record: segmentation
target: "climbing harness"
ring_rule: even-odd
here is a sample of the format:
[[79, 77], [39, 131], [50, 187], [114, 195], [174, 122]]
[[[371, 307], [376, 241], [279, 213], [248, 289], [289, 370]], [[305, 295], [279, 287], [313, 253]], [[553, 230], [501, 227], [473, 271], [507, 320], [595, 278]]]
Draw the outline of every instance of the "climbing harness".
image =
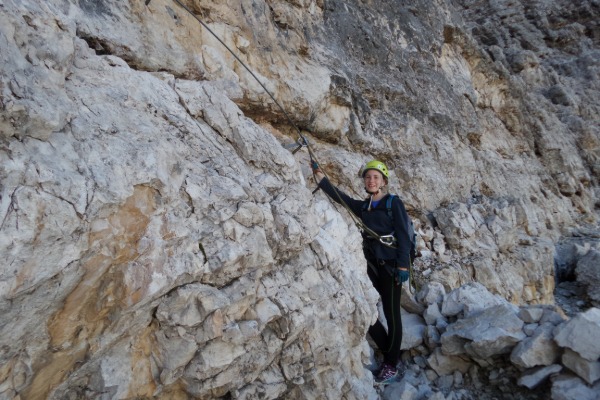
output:
[[[256, 75], [252, 71], [226, 43], [215, 33], [197, 16], [186, 6], [179, 0], [172, 0], [188, 13], [218, 41], [244, 68], [259, 84], [281, 111], [289, 123], [295, 130], [299, 137], [298, 141], [294, 144], [295, 148], [292, 152], [293, 155], [303, 147], [307, 149], [311, 164], [315, 163], [319, 165], [317, 158], [312, 149], [308, 141], [286, 111]], [[393, 245], [387, 244], [388, 240], [375, 232], [364, 224], [352, 211], [348, 205], [343, 200], [334, 186], [334, 190], [341, 205], [346, 209], [354, 223], [361, 232], [365, 232], [367, 235], [380, 241], [388, 247], [395, 248]], [[321, 171], [326, 178], [329, 178], [325, 171], [321, 169]], [[146, 0], [145, 4], [148, 5], [151, 0]], [[317, 187], [313, 193], [320, 189]], [[315, 171], [313, 175], [316, 181]]]

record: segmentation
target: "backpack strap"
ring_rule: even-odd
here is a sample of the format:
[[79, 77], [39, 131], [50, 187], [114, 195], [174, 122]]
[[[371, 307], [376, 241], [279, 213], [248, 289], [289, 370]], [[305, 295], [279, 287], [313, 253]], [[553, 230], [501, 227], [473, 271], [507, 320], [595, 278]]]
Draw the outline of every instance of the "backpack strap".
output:
[[388, 216], [393, 220], [392, 207], [392, 203], [395, 196], [396, 198], [396, 195], [394, 194], [389, 194], [386, 203], [386, 207]]
[[[386, 201], [386, 205], [387, 215], [393, 220], [392, 207], [393, 198], [397, 196], [398, 195], [392, 194], [388, 194]], [[364, 211], [366, 210], [368, 206], [367, 203], [363, 203], [362, 207], [362, 211]]]

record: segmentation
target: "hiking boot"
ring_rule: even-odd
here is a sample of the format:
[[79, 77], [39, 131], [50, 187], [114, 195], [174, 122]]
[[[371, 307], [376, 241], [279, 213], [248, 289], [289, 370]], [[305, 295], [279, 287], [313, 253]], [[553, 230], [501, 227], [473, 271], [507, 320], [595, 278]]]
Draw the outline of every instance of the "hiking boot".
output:
[[376, 377], [375, 380], [378, 384], [382, 385], [386, 385], [393, 381], [397, 377], [398, 373], [397, 369], [393, 366], [386, 363], [384, 363], [380, 371]]

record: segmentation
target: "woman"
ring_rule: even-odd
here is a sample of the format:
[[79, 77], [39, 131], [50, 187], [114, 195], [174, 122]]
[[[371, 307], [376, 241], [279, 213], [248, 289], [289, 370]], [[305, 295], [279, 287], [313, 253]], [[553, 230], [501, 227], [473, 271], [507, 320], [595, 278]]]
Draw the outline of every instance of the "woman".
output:
[[[368, 266], [368, 275], [381, 297], [384, 313], [388, 327], [387, 331], [379, 320], [367, 331], [385, 357], [380, 369], [375, 374], [376, 381], [382, 384], [390, 383], [397, 375], [397, 365], [399, 361], [402, 336], [402, 329], [400, 305], [401, 284], [409, 279], [410, 255], [410, 241], [407, 227], [409, 219], [403, 203], [398, 196], [393, 196], [390, 203], [387, 195], [383, 190], [388, 184], [389, 172], [385, 164], [377, 160], [371, 160], [358, 172], [364, 182], [365, 189], [369, 195], [365, 200], [354, 199], [334, 187], [324, 175], [316, 163], [311, 164], [318, 182], [318, 186], [335, 201], [346, 206], [361, 219], [364, 225], [379, 236], [387, 236], [390, 240], [383, 240], [363, 230], [363, 250]], [[391, 218], [388, 208], [389, 204], [391, 209]]]

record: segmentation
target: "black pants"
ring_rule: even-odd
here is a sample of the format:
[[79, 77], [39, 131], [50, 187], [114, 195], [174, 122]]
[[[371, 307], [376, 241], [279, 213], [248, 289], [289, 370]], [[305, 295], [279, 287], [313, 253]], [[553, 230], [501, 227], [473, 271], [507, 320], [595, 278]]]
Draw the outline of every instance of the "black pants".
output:
[[368, 275], [381, 297], [384, 314], [387, 322], [388, 327], [387, 332], [383, 324], [378, 320], [369, 328], [368, 332], [384, 356], [384, 362], [394, 366], [398, 363], [400, 357], [402, 337], [401, 304], [400, 306], [401, 294], [401, 286], [396, 281], [391, 273], [394, 267], [394, 259], [387, 262], [366, 256], [369, 264], [368, 271]]

